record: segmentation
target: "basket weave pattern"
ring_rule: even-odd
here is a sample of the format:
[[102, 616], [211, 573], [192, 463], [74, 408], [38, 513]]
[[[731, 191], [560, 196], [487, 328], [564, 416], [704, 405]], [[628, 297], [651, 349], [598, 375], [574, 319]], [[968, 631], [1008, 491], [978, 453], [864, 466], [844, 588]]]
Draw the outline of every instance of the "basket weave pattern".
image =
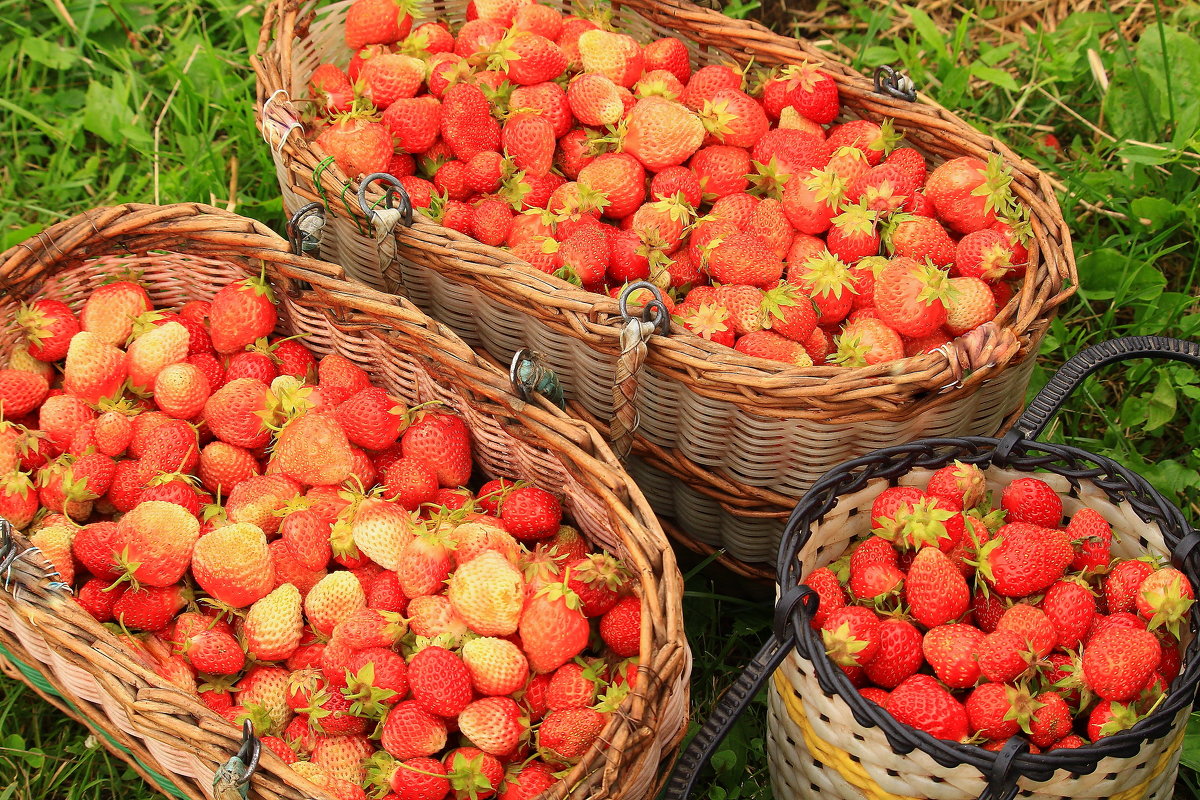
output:
[[[895, 752], [880, 728], [861, 726], [844, 700], [822, 690], [811, 663], [793, 649], [774, 676], [768, 691], [768, 743], [769, 763], [775, 797], [785, 800], [800, 800], [820, 790], [821, 796], [857, 800], [902, 800], [913, 797], [934, 800], [960, 800], [979, 797], [987, 785], [987, 777], [968, 763], [948, 769], [919, 748], [902, 755]], [[1145, 742], [1135, 758], [1105, 758], [1092, 774], [1076, 775], [1059, 770], [1049, 782], [1035, 783], [1022, 779], [1018, 796], [1043, 800], [1077, 798], [1159, 799], [1172, 796], [1188, 711], [1186, 706], [1177, 713], [1169, 735]], [[1113, 555], [1131, 559], [1145, 554], [1170, 555], [1159, 527], [1142, 521], [1127, 504], [1114, 504], [1103, 490], [1086, 481], [1076, 489], [1061, 474], [1037, 473], [1061, 495], [1066, 516], [1084, 507], [1096, 509], [1121, 536], [1113, 540]], [[814, 530], [799, 556], [807, 571], [835, 561], [853, 541], [870, 534], [870, 505], [889, 482], [879, 479], [855, 494], [845, 496]], [[985, 470], [989, 490], [997, 492], [1014, 479], [1028, 473], [992, 468]], [[925, 486], [931, 472], [916, 469], [899, 481], [900, 485]], [[1189, 631], [1182, 641], [1185, 648], [1192, 637]]]
[[[878, 94], [870, 81], [810, 45], [678, 0], [635, 0], [614, 8], [614, 23], [641, 41], [672, 34], [686, 41], [696, 66], [730, 60], [769, 66], [810, 59], [835, 76], [847, 118], [895, 119], [911, 144], [936, 161], [961, 156], [1001, 155], [1012, 168], [1014, 193], [1031, 211], [1033, 233], [1029, 273], [1022, 289], [991, 325], [939, 352], [860, 370], [820, 366], [802, 370], [734, 352], [676, 328], [670, 336], [652, 335], [635, 399], [640, 421], [635, 449], [656, 473], [654, 483], [684, 482], [685, 487], [649, 493], [657, 512], [677, 518], [694, 538], [708, 531], [739, 560], [769, 561], [780, 527], [737, 509], [772, 504], [776, 515], [784, 515], [814, 480], [832, 466], [881, 446], [929, 435], [992, 435], [1021, 402], [1037, 348], [1055, 308], [1069, 296], [1076, 273], [1067, 230], [1047, 178], [1002, 145], [930, 101], [914, 103]], [[256, 56], [260, 128], [271, 147], [286, 210], [320, 199], [329, 209], [322, 249], [354, 278], [386, 291], [401, 291], [472, 344], [505, 363], [522, 347], [540, 352], [582, 414], [601, 424], [612, 421], [621, 321], [615, 299], [582, 290], [418, 214], [411, 227], [397, 226], [395, 249], [382, 226], [377, 231], [357, 207], [358, 182], [348, 179], [316, 145], [304, 141], [297, 101], [306, 97], [306, 80], [320, 63], [349, 58], [340, 32], [350, 0], [329, 4], [277, 0], [268, 7]], [[466, 2], [422, 2], [424, 17], [463, 21]], [[367, 196], [379, 199], [378, 187], [370, 187]]]
[[[340, 268], [290, 254], [286, 242], [259, 224], [203, 205], [158, 206], [131, 205], [100, 209], [62, 223], [0, 256], [0, 356], [16, 345], [15, 334], [8, 325], [20, 301], [40, 296], [62, 299], [77, 309], [105, 275], [123, 269], [137, 270], [157, 306], [210, 298], [222, 284], [265, 270], [279, 300], [280, 334], [306, 333], [305, 344], [319, 356], [338, 351], [365, 369], [376, 383], [411, 405], [438, 399], [462, 415], [472, 432], [476, 461], [489, 477], [522, 478], [562, 494], [566, 511], [590, 540], [623, 558], [639, 579], [643, 621], [639, 681], [589, 754], [546, 797], [650, 798], [685, 728], [690, 660], [681, 621], [682, 581], [669, 546], [649, 506], [596, 431], [545, 403], [527, 405], [511, 394], [506, 375], [480, 359], [451, 332], [406, 302], [344, 281]], [[241, 733], [189, 694], [167, 685], [49, 579], [41, 554], [32, 548], [21, 555], [0, 582], [0, 644], [20, 665], [0, 657], [5, 672], [23, 678], [45, 694], [19, 667], [32, 668], [83, 718], [98, 726], [146, 766], [138, 771], [162, 772], [189, 798], [210, 797], [213, 771], [237, 750]], [[266, 752], [252, 788], [257, 797], [286, 800], [327, 796]]]

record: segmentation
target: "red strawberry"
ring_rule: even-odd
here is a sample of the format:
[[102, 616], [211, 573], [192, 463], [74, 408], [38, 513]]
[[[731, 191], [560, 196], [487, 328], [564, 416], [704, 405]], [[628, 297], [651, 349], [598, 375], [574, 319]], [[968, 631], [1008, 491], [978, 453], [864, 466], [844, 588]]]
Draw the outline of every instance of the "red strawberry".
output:
[[961, 617], [967, 612], [970, 604], [970, 594], [964, 578], [952, 561], [937, 547], [924, 547], [918, 551], [907, 574], [904, 593], [913, 617], [928, 628], [943, 624]]
[[1034, 703], [1026, 690], [998, 683], [984, 683], [973, 690], [965, 702], [971, 732], [990, 739], [1007, 739], [1021, 731], [1021, 720], [1028, 721], [1034, 710]]
[[0, 369], [0, 413], [10, 419], [17, 419], [30, 413], [43, 402], [49, 390], [49, 386], [45, 377], [30, 372], [12, 369]]
[[534, 672], [551, 672], [580, 653], [587, 645], [590, 629], [587, 619], [580, 610], [579, 597], [562, 583], [551, 583], [526, 600], [520, 619], [518, 630], [524, 651]]
[[998, 530], [994, 538], [979, 550], [980, 573], [1000, 594], [1010, 597], [1023, 597], [1045, 589], [1060, 579], [1075, 555], [1065, 531], [1039, 527], [1026, 523], [1009, 523]]
[[999, 155], [991, 157], [987, 163], [973, 157], [960, 157], [941, 164], [928, 176], [924, 192], [934, 204], [939, 217], [960, 233], [969, 233], [995, 224], [998, 211], [1007, 212], [1014, 203], [1010, 187], [1011, 175]]
[[684, 44], [680, 39], [673, 37], [664, 37], [647, 44], [643, 49], [645, 71], [664, 70], [668, 71], [683, 84], [688, 83], [691, 73], [689, 52]]
[[1151, 564], [1140, 560], [1132, 560], [1118, 563], [1114, 565], [1103, 581], [1106, 608], [1109, 615], [1135, 610], [1137, 597], [1142, 584], [1155, 569]]
[[997, 630], [986, 635], [980, 643], [975, 655], [983, 675], [989, 680], [1001, 683], [1011, 681], [1028, 668], [1030, 660], [1028, 645], [1015, 630]]
[[996, 631], [1012, 631], [1018, 634], [1024, 646], [1024, 650], [1031, 652], [1035, 658], [1046, 658], [1059, 642], [1058, 632], [1054, 623], [1043, 611], [1027, 603], [1018, 603], [1004, 611], [997, 625]]
[[1163, 625], [1173, 636], [1178, 634], [1179, 622], [1185, 618], [1194, 602], [1194, 590], [1185, 574], [1172, 567], [1165, 567], [1148, 575], [1139, 588], [1135, 602], [1138, 613], [1149, 622], [1150, 631]]
[[883, 269], [877, 278], [874, 291], [875, 305], [881, 320], [901, 334], [912, 337], [927, 335], [943, 325], [946, 317], [945, 300], [948, 295], [948, 278], [945, 272], [930, 265], [923, 266], [907, 258], [897, 258]]
[[263, 278], [247, 278], [227, 285], [214, 296], [209, 314], [209, 321], [213, 345], [218, 353], [229, 353], [239, 351], [252, 344], [258, 339], [269, 335], [274, 329], [277, 319], [273, 293]]
[[500, 151], [500, 127], [492, 117], [487, 99], [479, 88], [471, 84], [460, 83], [450, 87], [443, 96], [441, 135], [460, 161], [468, 162], [480, 151]]
[[880, 648], [879, 635], [880, 620], [872, 610], [860, 607], [847, 607], [833, 611], [827, 618], [821, 628], [826, 651], [830, 658], [840, 665], [848, 666], [869, 664]]
[[387, 53], [378, 53], [366, 61], [357, 79], [357, 84], [362, 90], [363, 94], [379, 109], [385, 109], [398, 100], [410, 98], [415, 96], [424, 79], [424, 64], [421, 60], [408, 55]]
[[685, 92], [680, 99], [683, 103], [694, 111], [698, 111], [702, 108], [705, 101], [710, 99], [716, 91], [724, 88], [741, 89], [742, 85], [742, 75], [737, 69], [725, 64], [706, 66], [698, 70], [687, 79]]
[[[384, 125], [361, 118], [348, 117], [334, 122], [323, 128], [315, 141], [324, 152], [333, 157], [338, 167], [349, 176], [365, 175], [386, 170], [393, 151], [393, 145], [390, 131]], [[213, 330], [219, 330], [214, 323]]]
[[462, 419], [452, 414], [444, 413], [426, 413], [406, 430], [400, 439], [403, 456], [423, 460], [435, 468], [440, 486], [447, 488], [455, 488], [467, 484], [472, 470], [471, 441], [470, 433]]
[[599, 628], [601, 638], [612, 652], [621, 657], [632, 657], [640, 654], [641, 632], [641, 603], [639, 598], [630, 596], [622, 599], [602, 617]]
[[350, 6], [346, 15], [344, 34], [346, 44], [353, 51], [357, 51], [370, 44], [393, 44], [407, 36], [412, 26], [413, 19], [405, 5], [393, 0], [355, 0]]
[[921, 633], [909, 622], [899, 619], [884, 619], [879, 624], [878, 632], [879, 648], [875, 656], [866, 666], [866, 675], [874, 683], [888, 689], [894, 688], [919, 670], [924, 663]]
[[738, 232], [722, 236], [717, 240], [717, 244], [708, 255], [708, 270], [714, 279], [722, 283], [751, 285], [761, 288], [768, 288], [777, 284], [783, 272], [783, 262], [762, 238], [753, 234]]
[[840, 106], [837, 85], [831, 77], [805, 60], [790, 73], [790, 87], [787, 97], [787, 103], [801, 113], [804, 117], [820, 124], [828, 124], [837, 116]]
[[1126, 628], [1113, 628], [1090, 640], [1083, 653], [1082, 666], [1084, 681], [1089, 688], [1103, 699], [1122, 702], [1135, 698], [1144, 686], [1161, 657], [1161, 647], [1157, 638], [1148, 631]]
[[923, 638], [922, 647], [925, 658], [933, 668], [937, 677], [951, 689], [969, 688], [977, 682], [980, 676], [980, 668], [973, 655], [986, 634], [973, 626], [964, 624], [947, 624], [931, 628]]
[[213, 675], [232, 675], [238, 673], [245, 665], [245, 655], [235, 638], [229, 634], [218, 630], [205, 630], [183, 642], [183, 651], [187, 659], [198, 671]]
[[455, 718], [472, 700], [471, 675], [459, 657], [450, 651], [436, 646], [429, 646], [417, 653], [409, 663], [408, 677], [412, 695], [418, 706], [429, 713], [449, 718]]
[[722, 145], [704, 146], [693, 155], [689, 162], [690, 167], [697, 177], [704, 194], [718, 199], [726, 195], [745, 191], [749, 185], [747, 174], [751, 171], [750, 156], [744, 148]]
[[[71, 339], [80, 329], [79, 323], [69, 306], [58, 300], [43, 299], [21, 307], [16, 316], [16, 323], [22, 329], [28, 345], [28, 353], [40, 361], [51, 362], [61, 360], [66, 356]], [[21, 416], [10, 411], [10, 416]]]
[[1072, 713], [1060, 693], [1051, 691], [1038, 694], [1034, 701], [1039, 705], [1033, 713], [1029, 724], [1030, 738], [1034, 745], [1046, 749], [1071, 732], [1073, 721]]
[[250, 449], [261, 447], [270, 440], [271, 432], [267, 425], [273, 418], [273, 399], [270, 389], [260, 381], [248, 378], [242, 378], [227, 383], [211, 395], [204, 405], [204, 418], [213, 434], [226, 443]]
[[1090, 629], [1096, 614], [1096, 597], [1087, 586], [1070, 580], [1062, 580], [1053, 584], [1047, 591], [1041, 605], [1042, 609], [1055, 627], [1059, 643], [1066, 649], [1078, 650], [1083, 638]]
[[886, 710], [903, 723], [925, 731], [936, 738], [960, 741], [968, 736], [968, 718], [966, 709], [930, 675], [913, 675], [892, 690], [885, 705]]
[[114, 619], [129, 630], [155, 632], [165, 630], [175, 615], [185, 604], [184, 588], [178, 584], [164, 587], [146, 586], [139, 588], [130, 588], [117, 600], [112, 609]]
[[318, 66], [308, 80], [308, 90], [320, 108], [327, 112], [346, 112], [351, 110], [354, 98], [354, 91], [349, 77], [335, 63], [325, 63]]
[[1074, 570], [1095, 570], [1108, 566], [1110, 559], [1110, 547], [1112, 539], [1112, 528], [1105, 518], [1093, 509], [1083, 508], [1076, 512], [1071, 518], [1066, 528], [1068, 534], [1076, 546], [1076, 555], [1070, 567]]
[[1062, 502], [1055, 490], [1043, 481], [1036, 478], [1029, 477], [1015, 479], [1005, 489], [1002, 496], [1001, 506], [1007, 513], [1008, 522], [1026, 523], [1047, 528], [1057, 528], [1062, 518]]
[[927, 217], [894, 215], [885, 229], [884, 241], [893, 256], [907, 257], [923, 263], [927, 258], [937, 267], [947, 267], [953, 263], [956, 251], [956, 244], [937, 220]]
[[579, 708], [554, 711], [547, 715], [538, 727], [537, 740], [539, 754], [551, 764], [567, 765], [575, 763], [583, 757], [597, 740], [607, 721], [607, 715], [588, 708]]

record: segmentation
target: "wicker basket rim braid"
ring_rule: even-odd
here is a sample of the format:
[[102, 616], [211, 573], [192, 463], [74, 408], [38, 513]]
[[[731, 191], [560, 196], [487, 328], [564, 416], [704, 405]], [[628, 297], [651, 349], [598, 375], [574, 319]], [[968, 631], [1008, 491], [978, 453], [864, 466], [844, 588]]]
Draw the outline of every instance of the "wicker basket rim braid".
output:
[[[956, 155], [1001, 156], [1012, 169], [1014, 194], [1030, 208], [1034, 239], [1029, 250], [1032, 268], [1021, 290], [997, 316], [995, 326], [972, 337], [961, 337], [943, 350], [887, 364], [853, 369], [819, 366], [803, 369], [744, 355], [675, 327], [670, 336], [651, 336], [647, 366], [672, 371], [703, 397], [728, 401], [760, 414], [853, 420], [905, 413], [914, 399], [954, 386], [979, 383], [1036, 347], [1050, 313], [1073, 293], [1077, 277], [1069, 230], [1057, 209], [1053, 188], [1045, 175], [998, 141], [975, 130], [957, 116], [922, 95], [918, 104], [877, 90], [872, 81], [809, 44], [775, 34], [754, 22], [734, 20], [682, 0], [629, 0], [620, 4], [671, 28], [705, 48], [714, 48], [736, 59], [772, 65], [809, 59], [832, 75], [842, 95], [868, 116], [896, 118], [915, 145], [946, 154], [933, 135], [954, 137]], [[490, 296], [537, 317], [560, 332], [612, 353], [619, 353], [620, 316], [615, 298], [588, 292], [539, 271], [508, 253], [436, 224], [420, 212], [403, 238], [405, 245], [458, 259], [456, 277], [477, 285]], [[291, 181], [296, 194], [328, 204], [331, 212], [352, 214], [362, 230], [372, 230], [372, 222], [349, 202], [362, 183], [348, 178], [316, 144], [304, 141], [298, 108], [291, 96], [293, 43], [308, 32], [317, 8], [302, 0], [275, 0], [268, 4], [257, 50], [251, 61], [257, 75], [257, 121], [265, 139], [280, 153], [292, 173], [312, 176], [317, 192]], [[375, 205], [383, 200], [379, 187], [368, 185], [366, 195]]]
[[[957, 460], [984, 466], [1044, 469], [1065, 477], [1075, 486], [1087, 479], [1113, 498], [1124, 500], [1140, 519], [1160, 525], [1174, 565], [1185, 572], [1194, 586], [1200, 586], [1200, 533], [1187, 523], [1181, 511], [1140, 476], [1109, 459], [1074, 447], [1034, 441], [1070, 394], [1088, 375], [1108, 364], [1139, 357], [1168, 358], [1200, 366], [1200, 343], [1159, 337], [1127, 337], [1090, 345], [1062, 366], [1005, 437], [930, 438], [880, 450], [842, 464], [822, 477], [799, 502], [789, 521], [780, 547], [777, 571], [779, 597], [774, 613], [773, 636], [726, 694], [678, 761], [664, 793], [665, 800], [687, 800], [705, 762], [739, 715], [785, 659], [793, 652], [812, 664], [822, 691], [846, 701], [858, 725], [881, 728], [894, 751], [903, 755], [919, 748], [942, 766], [971, 765], [986, 777], [989, 800], [1009, 800], [1016, 794], [1018, 778], [1047, 782], [1059, 769], [1074, 774], [1090, 774], [1104, 757], [1133, 757], [1145, 742], [1165, 736], [1176, 716], [1194, 703], [1200, 683], [1200, 637], [1192, 636], [1183, 658], [1184, 668], [1171, 685], [1165, 700], [1149, 715], [1130, 728], [1083, 747], [1031, 754], [1023, 737], [1012, 737], [998, 753], [938, 738], [904, 724], [859, 693], [842, 670], [825, 655], [824, 643], [808, 622], [817, 609], [817, 593], [802, 583], [806, 568], [798, 555], [813, 533], [813, 526], [843, 498], [881, 478], [892, 481], [915, 469], [933, 470]], [[1200, 622], [1200, 606], [1189, 611], [1189, 624], [1194, 632]]]
[[[57, 275], [94, 257], [159, 252], [182, 253], [195, 257], [261, 262], [277, 291], [292, 299], [306, 297], [321, 308], [333, 331], [351, 334], [367, 332], [389, 342], [404, 341], [404, 349], [430, 375], [450, 382], [481, 414], [493, 418], [512, 439], [554, 453], [564, 474], [593, 494], [606, 512], [613, 537], [624, 549], [625, 560], [638, 579], [643, 606], [642, 673], [648, 676], [628, 698], [600, 737], [610, 748], [595, 747], [550, 794], [558, 799], [581, 790], [595, 791], [602, 775], [606, 785], [619, 787], [619, 770], [656, 742], [653, 718], [677, 684], [686, 704], [686, 673], [691, 663], [681, 619], [682, 580], [668, 541], [644, 497], [594, 428], [570, 417], [539, 395], [527, 403], [514, 395], [507, 375], [477, 355], [448, 328], [430, 318], [406, 300], [345, 281], [340, 266], [293, 254], [288, 242], [260, 223], [206, 205], [188, 203], [165, 206], [137, 204], [98, 208], [59, 223], [0, 255], [0, 292], [11, 298], [29, 297]], [[97, 642], [109, 664], [123, 652], [110, 633], [75, 604], [63, 604], [54, 583], [44, 579], [42, 568], [14, 555], [5, 566], [24, 579], [24, 595], [39, 598], [44, 616], [70, 622]], [[211, 723], [205, 742], [233, 740], [235, 730], [198, 701], [139, 666], [128, 669], [138, 685], [180, 704], [189, 714]], [[66, 635], [56, 635], [54, 641], [89, 662], [97, 652]], [[662, 743], [661, 758], [670, 759], [685, 726]], [[288, 776], [307, 791], [313, 787], [294, 773]], [[624, 762], [605, 751], [615, 748], [627, 756]], [[20, 536], [19, 555], [29, 546]], [[97, 676], [104, 685], [112, 677]]]

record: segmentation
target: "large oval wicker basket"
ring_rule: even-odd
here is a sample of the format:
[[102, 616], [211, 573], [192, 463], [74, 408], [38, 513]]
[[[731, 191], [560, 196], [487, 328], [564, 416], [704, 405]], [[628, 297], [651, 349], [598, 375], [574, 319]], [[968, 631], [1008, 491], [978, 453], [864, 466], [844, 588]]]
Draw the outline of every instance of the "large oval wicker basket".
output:
[[[936, 353], [860, 370], [820, 366], [804, 370], [744, 355], [674, 326], [669, 335], [650, 335], [644, 364], [628, 379], [630, 356], [620, 340], [625, 321], [614, 298], [585, 291], [537, 270], [508, 253], [441, 226], [418, 212], [408, 226], [395, 213], [383, 216], [364, 211], [355, 200], [362, 183], [345, 175], [319, 147], [305, 140], [300, 116], [308, 78], [319, 63], [349, 59], [341, 27], [351, 0], [332, 3], [274, 0], [268, 7], [256, 55], [259, 125], [272, 151], [286, 211], [315, 200], [324, 203], [329, 215], [322, 250], [353, 278], [383, 290], [400, 292], [504, 364], [522, 347], [538, 351], [557, 374], [569, 397], [601, 427], [613, 422], [622, 453], [625, 432], [637, 428], [635, 450], [642, 462], [631, 468], [656, 509], [686, 527], [692, 544], [724, 547], [742, 562], [772, 561], [783, 522], [795, 501], [820, 475], [842, 461], [876, 448], [926, 435], [992, 434], [1020, 407], [1038, 344], [1055, 309], [1071, 292], [1075, 269], [1067, 230], [1048, 180], [1030, 164], [925, 97], [915, 103], [878, 91], [872, 81], [810, 45], [678, 0], [633, 0], [614, 7], [614, 24], [643, 41], [674, 34], [688, 43], [695, 65], [725, 61], [771, 66], [809, 59], [831, 73], [839, 85], [845, 118], [894, 119], [910, 143], [932, 160], [998, 154], [1012, 167], [1014, 193], [1030, 210], [1034, 237], [1025, 285], [989, 327]], [[466, 0], [418, 3], [427, 18], [465, 19]], [[381, 203], [380, 185], [372, 183], [364, 196]], [[386, 233], [390, 223], [399, 246]]]
[[822, 638], [810, 625], [816, 593], [801, 583], [812, 571], [838, 559], [853, 542], [870, 534], [872, 501], [892, 485], [925, 486], [932, 471], [958, 460], [982, 467], [990, 490], [999, 491], [1017, 477], [1034, 474], [1057, 490], [1067, 517], [1085, 507], [1098, 511], [1114, 527], [1113, 556], [1129, 559], [1149, 555], [1170, 560], [1200, 587], [1200, 533], [1187, 524], [1180, 510], [1139, 476], [1104, 457], [1069, 446], [1034, 441], [1069, 393], [1100, 366], [1137, 357], [1173, 358], [1200, 366], [1200, 344], [1175, 340], [1135, 336], [1091, 346], [1066, 363], [1004, 438], [925, 439], [873, 453], [833, 469], [799, 502], [789, 523], [778, 565], [779, 596], [773, 637], [723, 698], [680, 759], [664, 796], [666, 800], [687, 800], [705, 762], [739, 714], [764, 684], [768, 685], [768, 758], [775, 798], [790, 800], [820, 796], [844, 800], [926, 798], [930, 800], [1112, 798], [1165, 800], [1173, 795], [1182, 742], [1200, 681], [1200, 606], [1192, 606], [1181, 639], [1184, 666], [1162, 702], [1131, 728], [1079, 748], [1033, 754], [1023, 737], [1012, 737], [999, 752], [934, 737], [903, 724], [858, 692], [843, 671], [826, 656]]
[[[505, 374], [480, 359], [456, 335], [403, 300], [347, 282], [338, 267], [291, 254], [288, 243], [259, 223], [205, 206], [184, 204], [168, 206], [130, 205], [97, 209], [60, 223], [0, 256], [0, 359], [17, 343], [10, 323], [20, 301], [41, 297], [59, 298], [76, 308], [113, 271], [136, 270], [157, 306], [210, 298], [223, 284], [264, 270], [280, 301], [280, 334], [306, 334], [305, 342], [317, 355], [339, 352], [365, 369], [374, 382], [411, 404], [439, 399], [462, 416], [472, 431], [476, 462], [487, 475], [525, 479], [562, 495], [567, 513], [591, 541], [622, 557], [638, 577], [643, 622], [638, 682], [589, 754], [545, 795], [549, 798], [651, 798], [685, 728], [691, 660], [681, 620], [682, 580], [669, 545], [646, 501], [596, 431], [545, 402], [525, 403], [513, 394]], [[39, 552], [18, 536], [16, 548], [0, 556], [0, 670], [24, 680], [103, 734], [103, 742], [147, 777], [167, 778], [177, 797], [211, 798], [214, 771], [239, 749], [240, 732], [192, 696], [160, 679], [69, 597], [69, 588], [53, 581]], [[266, 751], [252, 785], [254, 796], [283, 800], [328, 797]]]

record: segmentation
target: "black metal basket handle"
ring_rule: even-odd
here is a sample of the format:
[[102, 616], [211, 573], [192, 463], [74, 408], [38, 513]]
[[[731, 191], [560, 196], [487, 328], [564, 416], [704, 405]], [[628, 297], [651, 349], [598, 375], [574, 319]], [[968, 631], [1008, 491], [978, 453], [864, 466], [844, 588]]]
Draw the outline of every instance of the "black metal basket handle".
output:
[[1150, 358], [1181, 361], [1200, 366], [1200, 344], [1191, 341], [1155, 336], [1138, 336], [1117, 338], [1089, 346], [1068, 360], [1033, 399], [1009, 432], [1001, 440], [995, 452], [1000, 459], [1006, 459], [1017, 442], [1023, 439], [1031, 440], [1037, 437], [1070, 396], [1090, 374], [1109, 364], [1137, 358]]
[[720, 700], [700, 729], [676, 761], [661, 800], [687, 800], [694, 788], [701, 771], [736, 722], [796, 644], [795, 626], [808, 625], [812, 614], [816, 614], [818, 597], [814, 591], [805, 586], [796, 586], [783, 593], [776, 605], [774, 633]]

